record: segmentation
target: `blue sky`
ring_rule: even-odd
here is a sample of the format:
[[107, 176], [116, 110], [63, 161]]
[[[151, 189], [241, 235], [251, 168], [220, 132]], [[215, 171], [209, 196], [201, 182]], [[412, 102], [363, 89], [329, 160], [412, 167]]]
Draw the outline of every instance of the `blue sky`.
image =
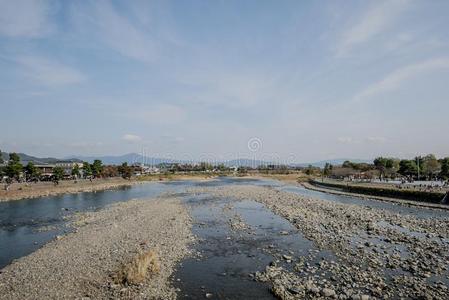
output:
[[[151, 156], [206, 160], [256, 156], [263, 159], [303, 162], [345, 157], [370, 158], [380, 155], [410, 157], [419, 154], [434, 153], [440, 156], [449, 156], [447, 133], [449, 128], [449, 0], [348, 1], [16, 1], [0, 0], [0, 89], [1, 119], [0, 150], [17, 151], [42, 156], [117, 154], [140, 152], [143, 146]], [[261, 146], [253, 153], [248, 148], [248, 143], [253, 137]]]

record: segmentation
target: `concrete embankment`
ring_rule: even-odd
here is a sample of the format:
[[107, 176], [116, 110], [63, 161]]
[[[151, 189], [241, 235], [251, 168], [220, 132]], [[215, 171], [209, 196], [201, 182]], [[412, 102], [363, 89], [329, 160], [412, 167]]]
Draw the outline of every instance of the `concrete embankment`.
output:
[[363, 194], [353, 193], [349, 192], [345, 192], [340, 189], [331, 188], [317, 185], [313, 185], [308, 182], [301, 182], [300, 185], [307, 189], [319, 192], [330, 194], [345, 196], [352, 197], [356, 197], [362, 199], [369, 199], [381, 201], [385, 202], [396, 203], [402, 205], [413, 207], [433, 208], [434, 209], [449, 210], [449, 205], [445, 204], [441, 204], [408, 200], [401, 199], [397, 198], [385, 197]]

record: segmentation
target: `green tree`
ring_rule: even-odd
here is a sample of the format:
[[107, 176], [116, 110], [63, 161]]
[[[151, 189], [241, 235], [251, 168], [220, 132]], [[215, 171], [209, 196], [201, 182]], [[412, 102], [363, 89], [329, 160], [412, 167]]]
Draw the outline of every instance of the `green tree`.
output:
[[10, 179], [14, 179], [19, 180], [20, 176], [22, 172], [23, 168], [22, 164], [20, 162], [20, 157], [15, 153], [10, 153], [9, 157], [10, 157], [8, 164], [5, 169], [5, 173]]
[[212, 170], [213, 168], [214, 167], [210, 164], [206, 162], [201, 162], [199, 166], [200, 170], [201, 171]]
[[[0, 166], [0, 182], [5, 174], [5, 168], [2, 166]], [[4, 162], [2, 154], [2, 152], [0, 149], [0, 164], [3, 164]]]
[[248, 171], [247, 167], [243, 166], [239, 166], [237, 170], [238, 174], [243, 174], [241, 175], [248, 173]]
[[130, 179], [132, 175], [133, 171], [132, 167], [128, 166], [127, 162], [123, 162], [121, 166], [119, 166], [118, 170], [120, 175], [125, 179]]
[[216, 167], [219, 171], [224, 172], [224, 171], [228, 171], [229, 168], [228, 168], [222, 163], [217, 166]]
[[381, 179], [386, 176], [385, 175], [387, 168], [387, 164], [388, 160], [385, 158], [381, 157], [377, 157], [373, 162], [377, 170], [379, 170], [379, 178]]
[[348, 161], [344, 161], [342, 165], [343, 168], [354, 168], [354, 164], [350, 161], [346, 160]]
[[422, 169], [422, 173], [429, 177], [430, 178], [434, 178], [439, 172], [441, 168], [441, 167], [440, 163], [433, 154], [429, 154], [423, 158]]
[[373, 163], [375, 167], [379, 172], [380, 178], [386, 177], [388, 173], [389, 176], [395, 175], [399, 168], [399, 161], [395, 159], [391, 158], [377, 157], [373, 162]]
[[28, 180], [37, 179], [39, 176], [39, 171], [35, 166], [33, 162], [29, 162], [25, 167], [24, 169], [26, 174], [26, 179]]
[[439, 174], [440, 178], [445, 179], [449, 179], [449, 157], [446, 157], [440, 161], [441, 165], [441, 170]]
[[10, 153], [9, 156], [9, 160], [13, 162], [14, 163], [20, 163], [20, 158], [18, 154], [13, 152], [14, 153]]
[[71, 175], [77, 178], [80, 177], [80, 170], [78, 164], [75, 164], [71, 171]]
[[83, 162], [83, 175], [85, 178], [91, 176], [92, 176], [92, 172], [91, 165], [87, 162]]
[[326, 163], [323, 170], [323, 175], [326, 176], [330, 176], [332, 173], [333, 168], [332, 164], [328, 163]]
[[416, 176], [418, 172], [418, 170], [416, 162], [413, 160], [401, 160], [399, 164], [399, 173], [404, 176]]
[[103, 169], [102, 161], [97, 159], [96, 159], [91, 166], [92, 172], [95, 177], [100, 177], [102, 173]]
[[63, 179], [64, 175], [64, 169], [62, 167], [58, 166], [53, 169], [53, 175], [55, 183], [58, 184], [59, 181]]

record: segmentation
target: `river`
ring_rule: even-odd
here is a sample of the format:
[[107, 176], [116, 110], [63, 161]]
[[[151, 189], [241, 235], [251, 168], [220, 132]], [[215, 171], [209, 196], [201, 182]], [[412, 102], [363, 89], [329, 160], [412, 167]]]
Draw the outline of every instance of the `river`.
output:
[[[241, 202], [233, 202], [229, 199], [208, 197], [208, 195], [193, 195], [185, 192], [187, 188], [205, 186], [222, 186], [239, 184], [268, 186], [275, 189], [330, 201], [367, 206], [375, 208], [389, 210], [399, 214], [410, 214], [420, 218], [437, 217], [447, 217], [447, 211], [402, 206], [392, 203], [345, 196], [335, 195], [314, 191], [273, 180], [230, 178], [224, 177], [209, 181], [151, 182], [112, 190], [45, 197], [0, 203], [0, 269], [16, 259], [31, 253], [57, 236], [69, 232], [67, 217], [77, 212], [94, 211], [116, 202], [140, 198], [152, 198], [165, 192], [176, 193], [183, 196], [184, 202], [189, 208], [194, 221], [193, 231], [200, 241], [195, 247], [200, 256], [187, 259], [181, 263], [173, 276], [174, 285], [179, 288], [180, 298], [201, 299], [209, 292], [221, 299], [237, 298], [254, 299], [273, 299], [272, 295], [264, 284], [256, 282], [250, 275], [262, 270], [269, 263], [287, 253], [297, 257], [317, 250], [311, 241], [305, 239], [299, 231], [286, 220], [276, 215], [262, 205], [249, 199]], [[228, 224], [230, 216], [239, 215], [245, 223], [256, 229], [233, 231]], [[332, 257], [332, 253], [324, 251], [317, 255], [318, 260], [322, 257]], [[280, 234], [287, 231], [288, 235]]]

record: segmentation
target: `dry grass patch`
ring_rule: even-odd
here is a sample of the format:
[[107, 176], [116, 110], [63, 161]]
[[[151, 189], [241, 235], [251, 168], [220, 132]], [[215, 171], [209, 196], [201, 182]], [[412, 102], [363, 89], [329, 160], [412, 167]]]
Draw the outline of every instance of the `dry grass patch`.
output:
[[117, 282], [123, 284], [136, 285], [144, 282], [146, 277], [149, 272], [150, 275], [157, 274], [160, 270], [160, 265], [158, 256], [155, 251], [151, 250], [146, 252], [140, 253], [133, 258], [132, 261], [122, 267], [118, 273], [116, 279]]

